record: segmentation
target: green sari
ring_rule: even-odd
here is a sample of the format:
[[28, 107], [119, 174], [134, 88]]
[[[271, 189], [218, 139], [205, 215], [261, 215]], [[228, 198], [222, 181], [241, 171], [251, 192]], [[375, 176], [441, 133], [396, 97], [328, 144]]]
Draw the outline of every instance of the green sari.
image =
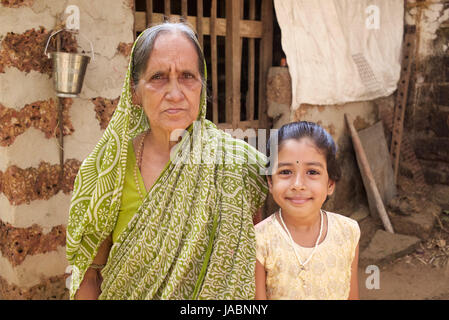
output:
[[[261, 174], [266, 162], [266, 157], [248, 144], [217, 129], [215, 125], [206, 119], [206, 95], [203, 89], [199, 117], [188, 129], [159, 177], [147, 194], [142, 204], [111, 248], [106, 266], [102, 271], [103, 280], [99, 299], [253, 299], [255, 295], [255, 236], [252, 216], [262, 206], [268, 191], [265, 177]], [[116, 224], [122, 196], [127, 157], [128, 144], [139, 134], [149, 129], [149, 122], [142, 108], [131, 103], [130, 79], [135, 41], [120, 100], [112, 118], [101, 139], [92, 152], [83, 162], [75, 180], [67, 229], [67, 258], [72, 268], [70, 298], [73, 299], [87, 269], [97, 254], [100, 245], [112, 232]]]

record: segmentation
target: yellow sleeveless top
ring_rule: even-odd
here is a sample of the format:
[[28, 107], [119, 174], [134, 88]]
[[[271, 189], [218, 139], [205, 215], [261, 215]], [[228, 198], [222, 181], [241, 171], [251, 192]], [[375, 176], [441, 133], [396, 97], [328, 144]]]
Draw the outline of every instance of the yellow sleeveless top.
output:
[[119, 235], [123, 231], [142, 203], [142, 200], [139, 194], [134, 176], [134, 170], [136, 170], [137, 177], [140, 189], [146, 195], [146, 190], [139, 168], [135, 168], [136, 164], [136, 159], [132, 141], [128, 143], [127, 160], [124, 185], [122, 195], [121, 205], [116, 225], [112, 233], [112, 239], [113, 243], [117, 242]]
[[[356, 221], [342, 215], [326, 211], [328, 222], [328, 229], [325, 239], [318, 245], [314, 255], [306, 265], [304, 271], [299, 271], [299, 264], [292, 248], [289, 237], [279, 222], [273, 214], [255, 226], [256, 234], [256, 258], [264, 266], [266, 273], [266, 289], [267, 299], [274, 300], [302, 300], [347, 299], [349, 295], [351, 275], [351, 265], [355, 255], [355, 251], [360, 237], [360, 229]], [[313, 248], [302, 247], [298, 244], [294, 243], [302, 261], [309, 257]]]

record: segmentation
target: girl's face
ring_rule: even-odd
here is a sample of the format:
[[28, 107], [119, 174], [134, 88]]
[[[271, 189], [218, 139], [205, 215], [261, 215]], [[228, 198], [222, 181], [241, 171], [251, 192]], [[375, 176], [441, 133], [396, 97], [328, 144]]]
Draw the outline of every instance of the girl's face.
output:
[[302, 138], [299, 140], [293, 139], [285, 140], [279, 148], [278, 157], [273, 169], [272, 179], [268, 179], [269, 187], [275, 201], [281, 207], [283, 211], [294, 216], [304, 218], [313, 214], [318, 214], [327, 196], [332, 194], [336, 184], [329, 178], [327, 170], [327, 164], [325, 156], [316, 146], [311, 138]]

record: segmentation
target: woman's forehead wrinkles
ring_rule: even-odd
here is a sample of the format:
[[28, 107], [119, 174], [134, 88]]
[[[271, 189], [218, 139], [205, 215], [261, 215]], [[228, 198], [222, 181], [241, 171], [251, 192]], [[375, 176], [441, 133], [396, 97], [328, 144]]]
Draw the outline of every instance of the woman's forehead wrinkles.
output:
[[193, 74], [199, 73], [198, 62], [198, 54], [193, 43], [184, 35], [180, 33], [170, 33], [158, 36], [154, 43], [152, 51], [148, 58], [148, 62], [146, 70], [146, 73], [151, 72], [156, 72], [160, 71], [165, 72], [173, 72], [173, 70], [177, 72], [189, 71], [195, 73]]
[[154, 56], [155, 57], [150, 57], [147, 69], [148, 72], [155, 72], [159, 71], [168, 73], [173, 72], [183, 72], [187, 71], [193, 73], [199, 73], [198, 68], [197, 64], [198, 64], [197, 60], [191, 61], [186, 59], [181, 56], [170, 58], [166, 56], [162, 57]]
[[156, 39], [152, 51], [152, 55], [158, 55], [162, 57], [168, 57], [172, 58], [175, 56], [190, 57], [197, 57], [197, 53], [194, 44], [188, 39], [185, 36], [179, 35], [175, 36], [166, 36], [168, 37], [161, 36]]
[[171, 72], [179, 73], [183, 72], [198, 73], [198, 67], [191, 63], [180, 62], [171, 60], [171, 61], [166, 62], [160, 61], [154, 61], [154, 63], [149, 63], [147, 71], [150, 73], [152, 72], [156, 72], [173, 73]]

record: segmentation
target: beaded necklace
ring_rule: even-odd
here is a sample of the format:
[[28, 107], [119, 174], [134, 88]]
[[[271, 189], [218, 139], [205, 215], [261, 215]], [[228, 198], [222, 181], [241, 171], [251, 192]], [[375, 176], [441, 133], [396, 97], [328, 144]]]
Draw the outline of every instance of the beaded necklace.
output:
[[295, 246], [294, 241], [289, 231], [286, 226], [282, 217], [281, 209], [279, 209], [279, 214], [280, 220], [287, 233], [290, 240], [290, 244], [298, 261], [300, 266], [300, 271], [305, 270], [305, 265], [310, 261], [314, 254], [317, 248], [320, 239], [322, 235], [323, 227], [323, 213], [321, 209], [320, 211], [320, 227], [319, 234], [314, 247], [311, 254], [310, 255], [303, 264], [298, 254]]
[[144, 144], [145, 137], [148, 135], [149, 131], [147, 131], [143, 136], [138, 149], [137, 155], [136, 164], [134, 168], [134, 177], [138, 192], [140, 197], [143, 202], [144, 198], [144, 197], [140, 187], [139, 181], [137, 177], [137, 169], [138, 167], [140, 171], [141, 169], [141, 165], [143, 152]]

